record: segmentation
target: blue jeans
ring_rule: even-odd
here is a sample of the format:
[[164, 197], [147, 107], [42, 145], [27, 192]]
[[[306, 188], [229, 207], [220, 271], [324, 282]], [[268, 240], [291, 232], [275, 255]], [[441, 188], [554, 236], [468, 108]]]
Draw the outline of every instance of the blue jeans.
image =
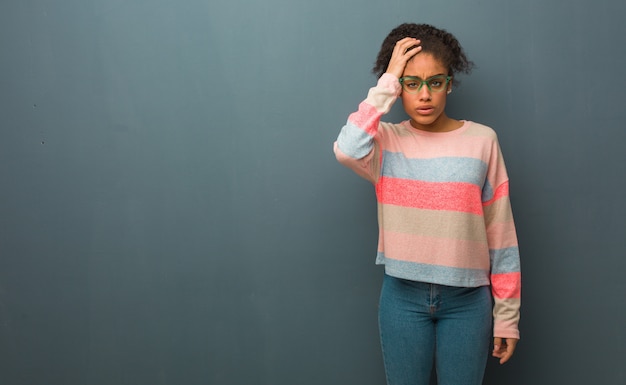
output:
[[428, 385], [434, 363], [439, 385], [481, 385], [492, 338], [492, 299], [489, 286], [473, 288], [452, 287], [400, 279], [385, 275], [379, 304], [379, 326], [386, 376], [388, 385]]

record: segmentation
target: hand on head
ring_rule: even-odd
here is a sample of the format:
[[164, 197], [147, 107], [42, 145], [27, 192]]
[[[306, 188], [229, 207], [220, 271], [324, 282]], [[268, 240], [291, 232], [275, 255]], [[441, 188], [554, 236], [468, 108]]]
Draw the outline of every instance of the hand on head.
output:
[[420, 40], [411, 37], [407, 37], [400, 40], [396, 43], [389, 63], [386, 72], [394, 75], [398, 78], [402, 77], [407, 63], [413, 57], [421, 51]]

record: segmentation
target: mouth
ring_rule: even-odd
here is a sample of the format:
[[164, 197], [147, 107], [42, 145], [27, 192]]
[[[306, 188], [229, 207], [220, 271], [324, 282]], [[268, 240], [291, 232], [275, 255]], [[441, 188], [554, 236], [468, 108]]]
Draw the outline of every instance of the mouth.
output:
[[424, 106], [416, 108], [416, 112], [421, 115], [428, 115], [433, 113], [434, 109], [434, 107], [430, 106]]

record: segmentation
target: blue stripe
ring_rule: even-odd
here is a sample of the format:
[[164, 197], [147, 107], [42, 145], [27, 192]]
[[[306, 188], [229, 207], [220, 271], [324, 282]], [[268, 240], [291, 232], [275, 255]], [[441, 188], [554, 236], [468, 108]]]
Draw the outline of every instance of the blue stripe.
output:
[[521, 271], [520, 269], [519, 248], [517, 246], [513, 247], [499, 249], [490, 249], [490, 253], [491, 269], [493, 274], [500, 274], [504, 273], [517, 272]]
[[451, 182], [470, 183], [478, 186], [482, 189], [485, 183], [487, 170], [488, 168], [486, 163], [479, 159], [466, 157], [444, 157], [428, 159], [424, 159], [406, 158], [403, 153], [389, 152], [385, 150], [382, 172], [383, 176], [430, 182]]
[[461, 287], [474, 287], [490, 285], [489, 271], [478, 269], [468, 269], [434, 265], [402, 261], [386, 258], [383, 253], [378, 252], [376, 263], [385, 265], [385, 272], [389, 275], [399, 278], [422, 282], [433, 283], [443, 285]]
[[494, 196], [494, 192], [493, 188], [491, 184], [488, 180], [485, 180], [485, 183], [483, 187], [482, 194], [482, 202], [487, 202], [491, 200]]
[[337, 140], [337, 144], [340, 150], [347, 155], [355, 159], [360, 159], [369, 154], [373, 147], [373, 138], [363, 130], [349, 121], [341, 130]]

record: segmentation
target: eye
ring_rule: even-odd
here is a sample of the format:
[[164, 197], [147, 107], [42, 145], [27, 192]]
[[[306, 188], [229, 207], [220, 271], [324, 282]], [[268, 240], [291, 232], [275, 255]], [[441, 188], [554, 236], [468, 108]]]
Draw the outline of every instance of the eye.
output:
[[438, 77], [436, 78], [430, 79], [428, 84], [431, 89], [438, 90], [443, 88], [446, 82], [446, 78], [444, 77]]
[[420, 83], [417, 82], [413, 80], [409, 80], [404, 83], [407, 88], [411, 89], [415, 89], [419, 88]]
[[439, 80], [432, 80], [430, 83], [431, 87], [435, 87], [436, 88], [441, 86], [442, 84], [443, 83]]

